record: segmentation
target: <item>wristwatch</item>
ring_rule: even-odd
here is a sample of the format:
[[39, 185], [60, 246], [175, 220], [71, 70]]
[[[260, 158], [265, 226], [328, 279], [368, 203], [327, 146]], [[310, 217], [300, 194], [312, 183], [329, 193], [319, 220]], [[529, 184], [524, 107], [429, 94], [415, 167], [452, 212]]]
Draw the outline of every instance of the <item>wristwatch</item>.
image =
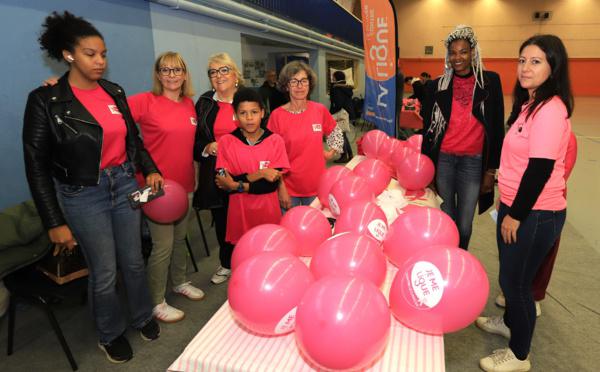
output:
[[244, 184], [242, 180], [238, 181], [238, 183], [237, 192], [240, 193], [244, 192]]

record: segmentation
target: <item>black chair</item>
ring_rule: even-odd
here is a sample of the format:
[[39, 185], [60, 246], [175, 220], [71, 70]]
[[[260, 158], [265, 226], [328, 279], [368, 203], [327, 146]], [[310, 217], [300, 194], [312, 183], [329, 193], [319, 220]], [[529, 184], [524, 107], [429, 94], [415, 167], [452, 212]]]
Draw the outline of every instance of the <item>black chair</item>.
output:
[[[204, 246], [207, 257], [210, 256], [210, 252], [208, 246], [206, 237], [201, 219], [201, 217], [198, 210], [195, 210], [196, 216]], [[186, 243], [189, 255], [191, 260], [194, 267], [195, 272], [198, 272], [198, 269], [191, 245], [189, 241], [188, 236], [186, 236]]]

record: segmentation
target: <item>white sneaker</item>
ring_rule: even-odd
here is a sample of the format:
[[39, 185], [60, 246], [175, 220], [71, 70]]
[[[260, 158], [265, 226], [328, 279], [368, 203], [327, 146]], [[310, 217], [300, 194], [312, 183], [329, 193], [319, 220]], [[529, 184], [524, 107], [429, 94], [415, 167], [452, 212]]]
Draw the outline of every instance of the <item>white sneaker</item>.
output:
[[[499, 293], [495, 300], [495, 304], [500, 307], [504, 308], [506, 306], [505, 297], [503, 293]], [[540, 301], [535, 301], [536, 317], [542, 316], [541, 315], [541, 306]]]
[[228, 279], [231, 275], [231, 270], [225, 268], [221, 266], [220, 265], [218, 269], [214, 274], [211, 279], [211, 282], [215, 284], [220, 284], [228, 280]]
[[476, 325], [481, 329], [489, 333], [500, 335], [510, 340], [510, 330], [505, 324], [502, 316], [493, 316], [491, 317], [478, 317], [476, 321]]
[[525, 372], [531, 370], [531, 364], [528, 358], [525, 360], [518, 360], [510, 348], [505, 348], [496, 350], [490, 355], [481, 359], [479, 365], [484, 371], [491, 372]]
[[196, 301], [202, 300], [206, 294], [202, 290], [194, 286], [189, 281], [174, 287], [173, 286], [173, 291], [178, 294], [185, 295], [188, 299]]
[[161, 304], [157, 305], [153, 308], [153, 315], [156, 319], [166, 323], [173, 323], [182, 320], [185, 316], [184, 312], [171, 306], [167, 304], [164, 299]]

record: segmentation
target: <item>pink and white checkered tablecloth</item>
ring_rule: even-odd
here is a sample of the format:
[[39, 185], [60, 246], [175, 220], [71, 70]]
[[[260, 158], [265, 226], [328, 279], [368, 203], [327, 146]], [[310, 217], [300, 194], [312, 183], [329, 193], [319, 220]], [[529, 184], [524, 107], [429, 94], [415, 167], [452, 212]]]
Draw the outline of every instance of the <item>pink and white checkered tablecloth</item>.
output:
[[[295, 344], [294, 333], [277, 337], [261, 337], [249, 333], [236, 324], [227, 301], [192, 340], [179, 357], [173, 362], [167, 371], [238, 372], [282, 372], [286, 371], [301, 372], [316, 371], [300, 355]], [[429, 372], [445, 372], [443, 337], [423, 334], [407, 328], [393, 318], [387, 347], [383, 355], [368, 371]], [[386, 297], [397, 269], [389, 263], [387, 276], [382, 288]]]

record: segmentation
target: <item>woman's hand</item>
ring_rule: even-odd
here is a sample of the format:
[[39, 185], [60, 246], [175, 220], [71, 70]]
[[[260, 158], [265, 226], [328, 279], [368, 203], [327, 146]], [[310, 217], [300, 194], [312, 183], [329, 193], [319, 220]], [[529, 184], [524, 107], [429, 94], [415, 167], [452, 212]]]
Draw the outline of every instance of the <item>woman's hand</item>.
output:
[[505, 243], [508, 244], [517, 243], [517, 231], [520, 225], [520, 221], [513, 218], [507, 214], [504, 218], [501, 224], [501, 235]]
[[73, 250], [77, 243], [72, 234], [70, 228], [66, 225], [61, 225], [56, 227], [55, 227], [48, 230], [48, 234], [51, 242], [55, 244], [55, 249], [53, 255], [55, 256], [65, 249], [69, 250], [69, 251]]
[[269, 182], [274, 182], [280, 179], [280, 172], [276, 169], [269, 168], [265, 168], [260, 171], [262, 175], [263, 178]]
[[334, 149], [327, 150], [329, 151], [324, 150], [323, 153], [325, 160], [328, 161], [334, 158], [337, 153], [338, 152]]
[[162, 177], [159, 173], [153, 172], [155, 173], [150, 173], [146, 178], [146, 185], [150, 186], [152, 189], [152, 193], [155, 193], [162, 189], [164, 183], [164, 179]]
[[226, 171], [224, 176], [215, 175], [215, 182], [218, 188], [227, 191], [231, 191], [238, 188], [238, 183], [234, 181], [230, 174]]
[[482, 181], [480, 188], [480, 195], [486, 194], [492, 192], [493, 192], [495, 181], [495, 172], [489, 171], [489, 170], [485, 172], [483, 176]]
[[209, 155], [213, 156], [217, 156], [218, 144], [217, 142], [211, 142], [205, 147], [204, 151]]
[[290, 209], [292, 205], [291, 201], [291, 197], [289, 195], [285, 186], [285, 184], [282, 179], [278, 188], [278, 196], [281, 208], [285, 209], [286, 210]]

